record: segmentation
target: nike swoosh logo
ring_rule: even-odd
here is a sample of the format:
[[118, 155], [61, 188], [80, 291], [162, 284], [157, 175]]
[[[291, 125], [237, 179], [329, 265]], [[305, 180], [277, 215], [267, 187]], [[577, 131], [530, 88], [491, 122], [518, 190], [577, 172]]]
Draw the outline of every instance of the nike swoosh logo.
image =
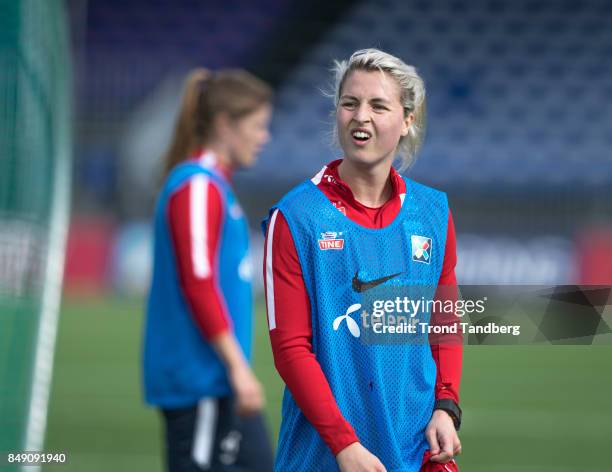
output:
[[375, 287], [391, 279], [401, 275], [401, 272], [370, 281], [364, 281], [360, 280], [358, 276], [358, 272], [356, 272], [352, 280], [352, 287], [354, 291], [360, 293]]

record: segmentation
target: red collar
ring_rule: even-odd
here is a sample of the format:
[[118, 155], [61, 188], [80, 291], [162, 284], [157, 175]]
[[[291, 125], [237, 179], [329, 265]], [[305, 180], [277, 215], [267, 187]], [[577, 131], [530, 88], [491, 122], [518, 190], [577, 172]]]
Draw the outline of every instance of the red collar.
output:
[[[339, 177], [338, 168], [343, 159], [337, 159], [327, 164], [320, 180], [320, 185], [328, 186], [334, 191], [341, 195], [342, 197], [351, 201], [358, 205], [368, 208], [360, 203], [356, 200], [352, 191], [348, 185]], [[405, 193], [406, 189], [405, 183], [401, 175], [391, 166], [390, 176], [392, 187], [392, 193], [389, 199], [390, 200], [400, 195]]]

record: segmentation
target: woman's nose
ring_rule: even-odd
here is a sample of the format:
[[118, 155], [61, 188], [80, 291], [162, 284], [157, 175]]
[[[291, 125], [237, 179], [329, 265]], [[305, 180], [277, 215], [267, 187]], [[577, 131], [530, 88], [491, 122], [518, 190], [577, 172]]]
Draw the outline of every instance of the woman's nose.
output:
[[354, 119], [359, 122], [362, 123], [364, 122], [368, 122], [370, 119], [369, 107], [364, 104], [357, 107], [354, 114]]

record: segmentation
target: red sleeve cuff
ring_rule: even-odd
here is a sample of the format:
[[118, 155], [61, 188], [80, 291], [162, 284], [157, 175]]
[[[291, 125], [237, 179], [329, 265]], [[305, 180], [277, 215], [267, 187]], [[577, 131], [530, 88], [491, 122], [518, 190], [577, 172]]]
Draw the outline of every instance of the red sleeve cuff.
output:
[[230, 332], [230, 326], [226, 322], [225, 326], [217, 326], [213, 329], [207, 330], [204, 334], [205, 338], [210, 342], [214, 341], [214, 339], [223, 334]]
[[323, 438], [326, 443], [331, 450], [332, 454], [335, 456], [341, 451], [350, 445], [356, 442], [360, 442], [354, 430], [350, 424], [346, 421], [342, 428], [335, 432], [333, 438]]
[[449, 399], [453, 400], [456, 404], [459, 404], [459, 399], [457, 394], [452, 389], [448, 388], [439, 388], [441, 389], [436, 389], [435, 398], [436, 400], [445, 399]]

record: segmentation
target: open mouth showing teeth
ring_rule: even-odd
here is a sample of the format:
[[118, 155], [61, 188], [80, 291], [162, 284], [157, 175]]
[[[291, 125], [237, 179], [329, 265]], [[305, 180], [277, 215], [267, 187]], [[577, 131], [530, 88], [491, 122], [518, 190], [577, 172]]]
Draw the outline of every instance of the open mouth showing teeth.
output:
[[368, 132], [362, 131], [353, 131], [352, 134], [353, 138], [354, 138], [359, 141], [367, 141], [371, 136]]

